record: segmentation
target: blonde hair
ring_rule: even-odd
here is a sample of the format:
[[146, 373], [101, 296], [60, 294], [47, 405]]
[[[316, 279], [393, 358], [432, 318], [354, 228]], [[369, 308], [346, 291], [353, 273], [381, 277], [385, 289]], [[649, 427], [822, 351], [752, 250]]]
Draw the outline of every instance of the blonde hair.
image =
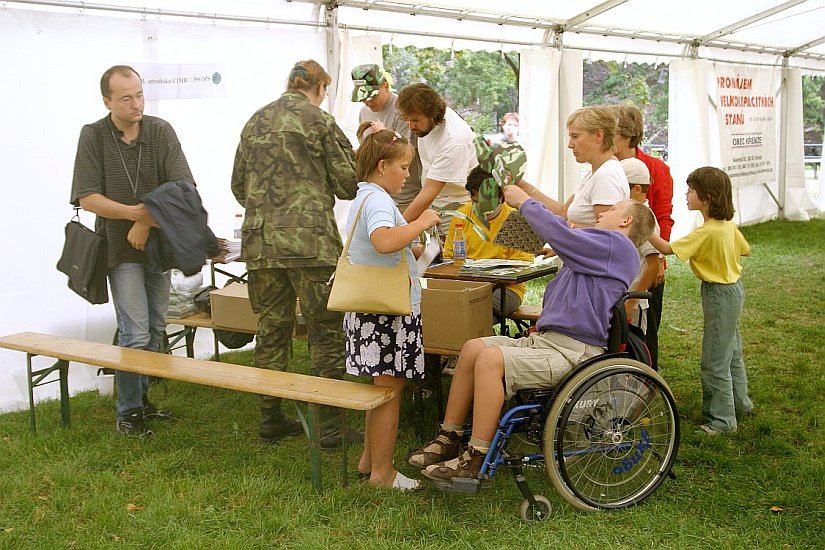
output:
[[406, 139], [395, 132], [386, 129], [365, 135], [355, 155], [355, 169], [357, 181], [367, 181], [368, 176], [376, 169], [380, 161], [394, 162], [403, 158], [412, 148]]
[[605, 106], [592, 106], [581, 108], [572, 113], [566, 122], [569, 129], [573, 124], [594, 135], [598, 130], [602, 130], [603, 136], [602, 151], [612, 151], [614, 148], [614, 139], [617, 129], [617, 118], [613, 109]]
[[311, 59], [297, 62], [290, 71], [287, 81], [287, 91], [308, 91], [313, 90], [320, 85], [328, 86], [331, 82], [331, 76], [315, 61]]
[[361, 122], [359, 126], [356, 131], [356, 137], [360, 145], [363, 140], [367, 131], [373, 123], [373, 121], [366, 120], [366, 121]]

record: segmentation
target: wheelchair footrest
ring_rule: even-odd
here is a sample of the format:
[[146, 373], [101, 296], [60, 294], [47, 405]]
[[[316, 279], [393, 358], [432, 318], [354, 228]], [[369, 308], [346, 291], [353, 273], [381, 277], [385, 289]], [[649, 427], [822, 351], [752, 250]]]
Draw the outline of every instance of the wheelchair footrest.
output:
[[432, 482], [437, 488], [444, 492], [465, 493], [469, 493], [473, 494], [477, 493], [482, 489], [489, 487], [492, 482], [491, 478], [480, 479], [474, 478], [453, 478], [449, 481], [427, 477], [425, 473], [425, 478]]

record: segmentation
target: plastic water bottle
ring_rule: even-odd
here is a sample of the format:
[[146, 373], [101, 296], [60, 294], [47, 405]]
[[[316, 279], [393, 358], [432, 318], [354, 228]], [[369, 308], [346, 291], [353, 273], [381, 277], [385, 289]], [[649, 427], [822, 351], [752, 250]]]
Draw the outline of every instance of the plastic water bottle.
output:
[[242, 232], [243, 214], [239, 213], [235, 215], [234, 229], [233, 232], [233, 238], [236, 240], [242, 240]]
[[453, 246], [453, 263], [461, 266], [466, 258], [466, 242], [464, 234], [463, 223], [458, 222], [455, 227], [452, 244]]

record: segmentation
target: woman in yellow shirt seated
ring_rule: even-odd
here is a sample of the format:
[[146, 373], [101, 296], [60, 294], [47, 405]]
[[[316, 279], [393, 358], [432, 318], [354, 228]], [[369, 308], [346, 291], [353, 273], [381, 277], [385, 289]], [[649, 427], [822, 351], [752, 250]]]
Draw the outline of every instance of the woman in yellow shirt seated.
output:
[[[488, 240], [484, 240], [472, 229], [465, 226], [464, 233], [466, 244], [466, 258], [475, 260], [480, 259], [505, 259], [522, 260], [532, 262], [535, 258], [530, 253], [511, 248], [492, 244], [504, 222], [513, 210], [500, 198], [499, 206], [486, 216], [490, 228], [486, 231]], [[457, 211], [466, 215], [480, 226], [484, 225], [473, 210], [473, 206], [478, 199], [478, 192], [482, 182], [492, 175], [477, 166], [469, 172], [465, 188], [469, 194], [472, 202], [462, 205]], [[506, 290], [505, 309], [504, 313], [507, 317], [521, 305], [525, 291], [525, 283], [520, 283], [507, 286]], [[452, 217], [443, 251], [444, 258], [453, 258], [453, 238], [457, 223], [464, 223], [460, 217]], [[492, 298], [493, 311], [495, 318], [501, 318], [501, 288], [497, 288], [494, 292]]]

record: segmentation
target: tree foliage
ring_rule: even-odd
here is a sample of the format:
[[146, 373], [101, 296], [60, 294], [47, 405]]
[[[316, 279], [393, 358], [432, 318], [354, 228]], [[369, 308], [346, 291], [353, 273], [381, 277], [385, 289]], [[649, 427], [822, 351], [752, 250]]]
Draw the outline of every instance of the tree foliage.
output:
[[637, 107], [643, 114], [645, 128], [643, 140], [647, 143], [667, 144], [668, 106], [668, 68], [666, 64], [621, 63], [613, 61], [585, 61], [583, 69], [583, 88], [584, 105], [598, 105], [627, 104]]
[[819, 76], [803, 76], [803, 123], [806, 134], [811, 135], [815, 141], [818, 137], [818, 142], [821, 143], [825, 134], [825, 77]]
[[[472, 51], [468, 50], [455, 51], [413, 47], [393, 48], [384, 45], [385, 69], [393, 75], [395, 88], [400, 89], [411, 83], [425, 82], [442, 95], [451, 107], [462, 115], [478, 133], [497, 132], [498, 118], [506, 112], [517, 110], [518, 104], [517, 74], [501, 52]], [[507, 54], [517, 67], [518, 53], [511, 52]]]
[[[396, 47], [385, 45], [383, 51], [385, 68], [393, 77], [395, 90], [416, 82], [425, 82], [431, 86], [479, 133], [491, 133], [499, 131], [498, 121], [505, 112], [518, 111], [518, 81], [519, 56], [518, 52], [455, 51], [432, 48]], [[583, 91], [584, 105], [630, 104], [640, 109], [644, 117], [646, 143], [667, 144], [669, 78], [667, 64], [622, 63], [614, 61], [595, 61], [585, 60], [583, 68]], [[825, 76], [804, 76], [803, 81], [803, 112], [806, 134], [821, 142], [825, 126]]]

